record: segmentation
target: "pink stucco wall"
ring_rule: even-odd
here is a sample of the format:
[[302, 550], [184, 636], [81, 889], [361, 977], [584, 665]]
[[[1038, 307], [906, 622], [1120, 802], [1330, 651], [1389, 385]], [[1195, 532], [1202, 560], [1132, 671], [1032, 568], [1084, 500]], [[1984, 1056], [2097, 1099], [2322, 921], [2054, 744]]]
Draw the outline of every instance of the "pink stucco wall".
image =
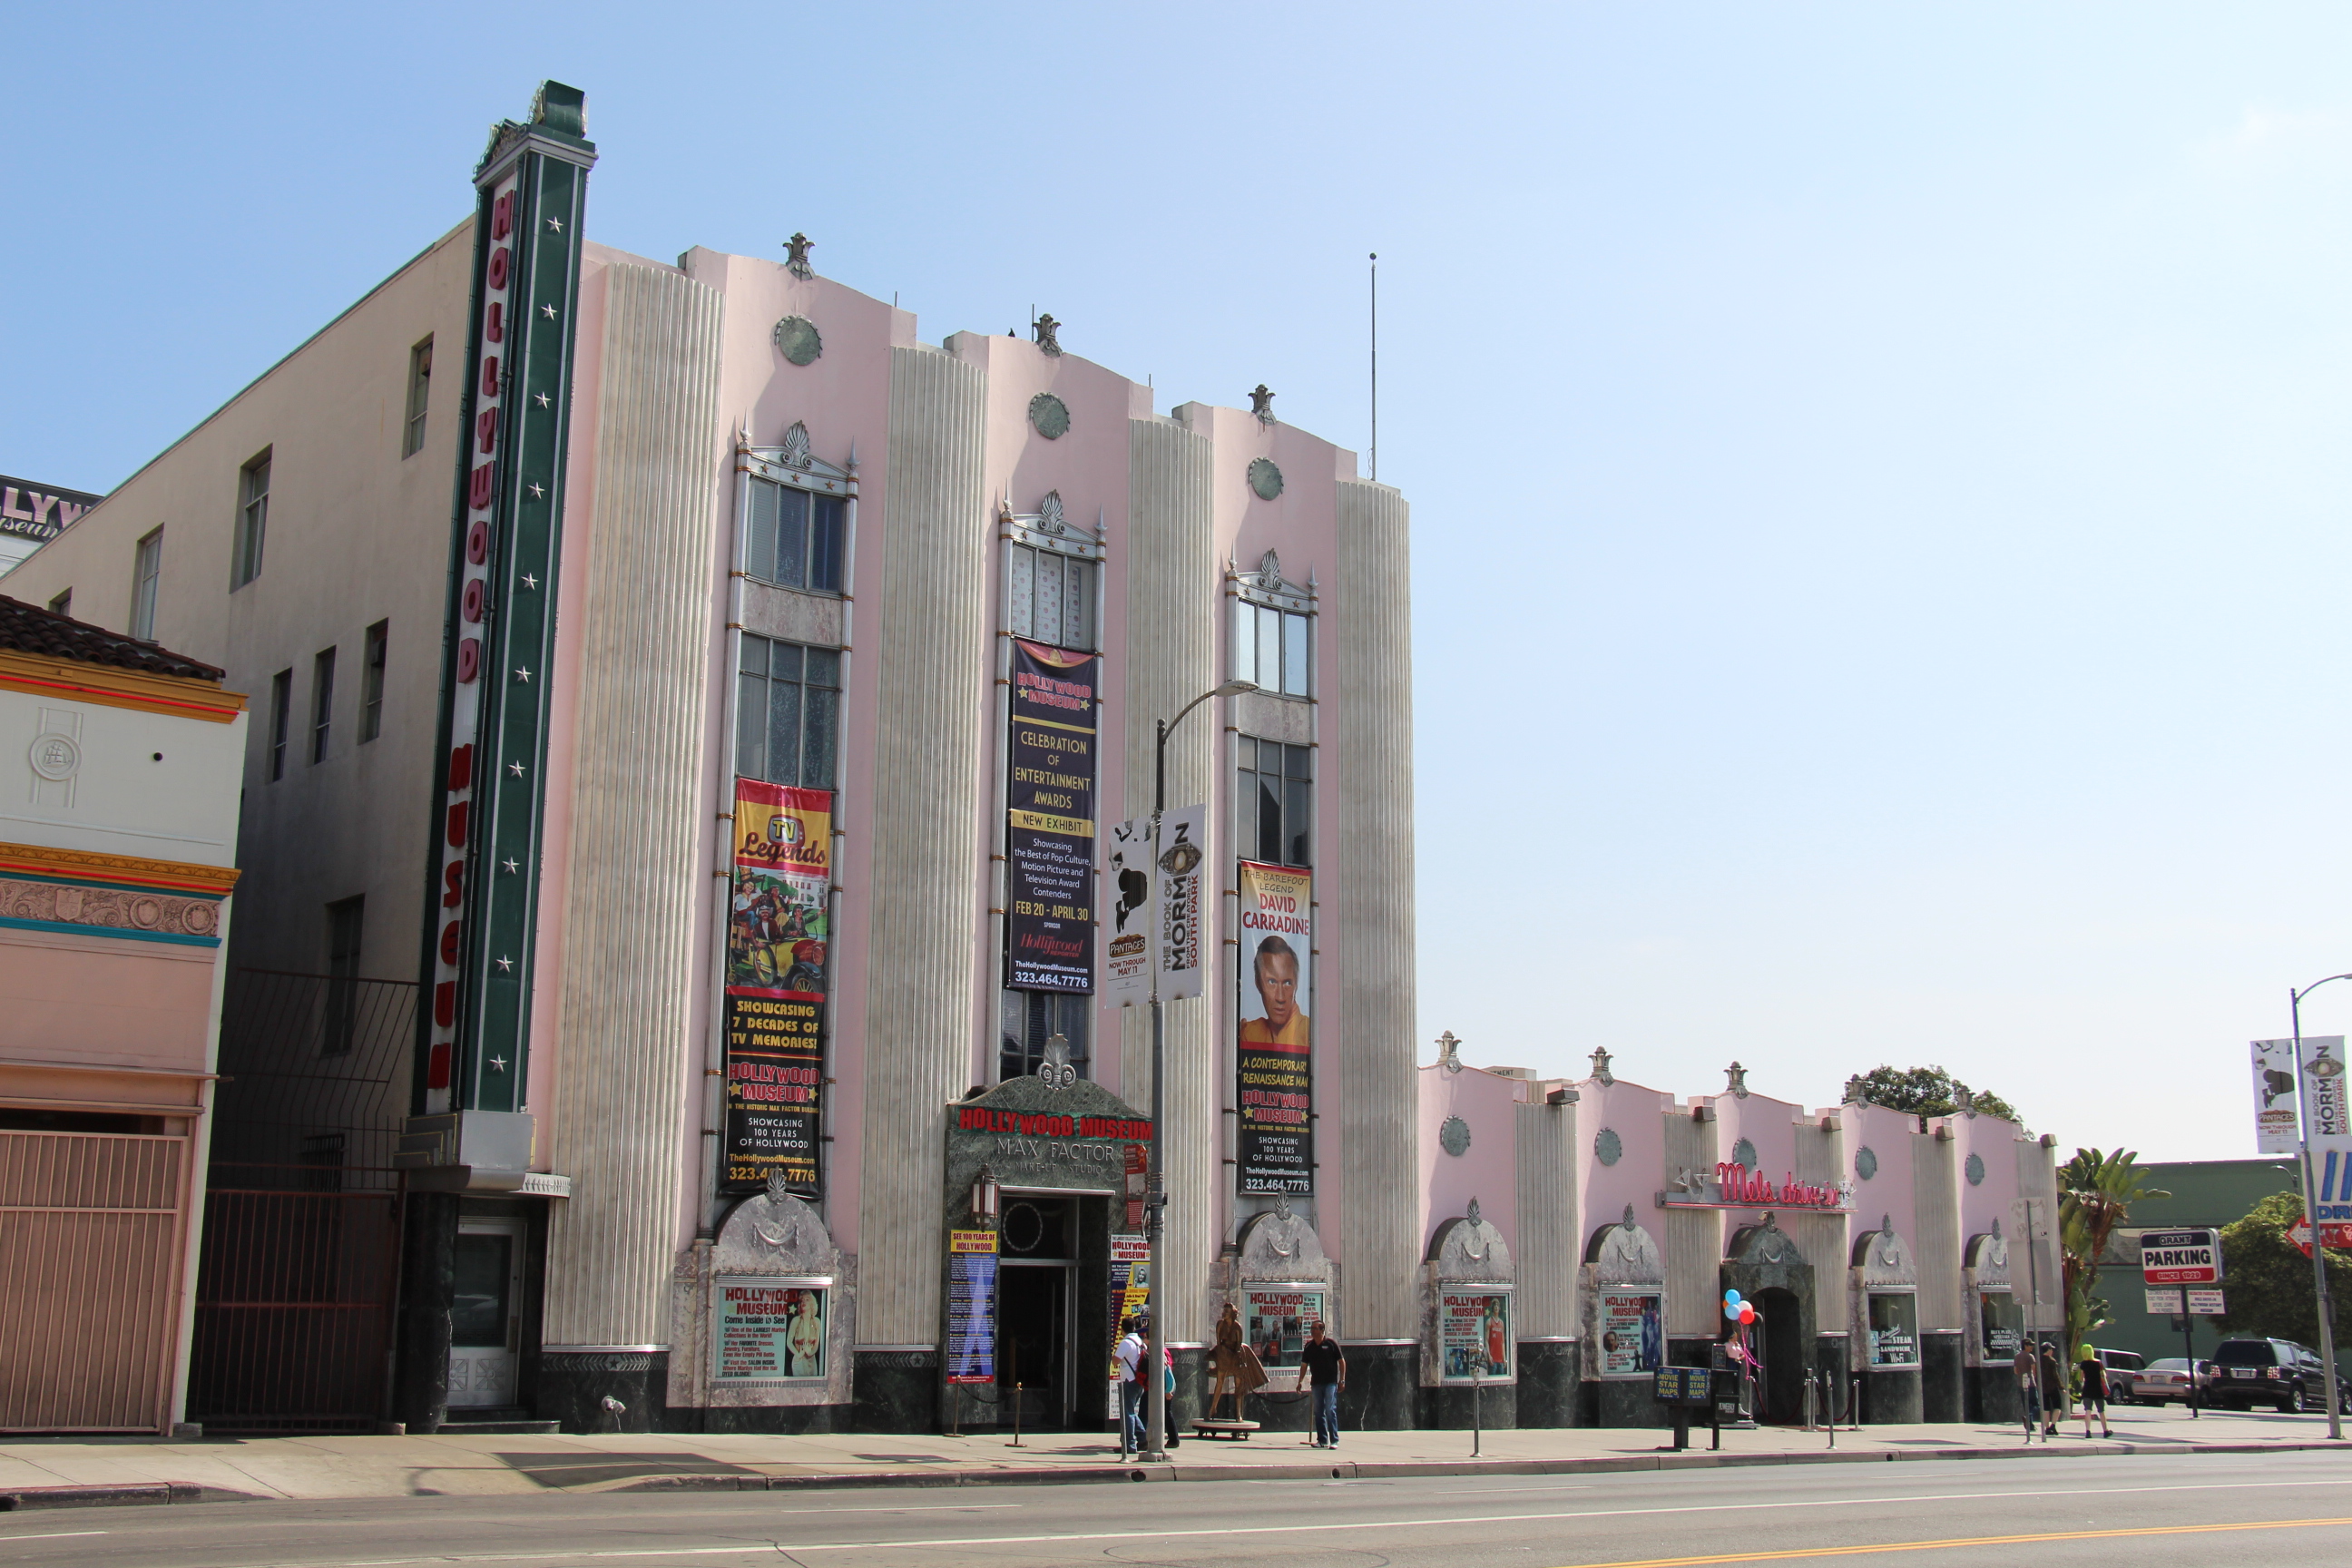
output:
[[[1621, 1079], [1607, 1087], [1591, 1079], [1580, 1085], [1580, 1187], [1585, 1215], [1577, 1237], [1580, 1252], [1599, 1226], [1617, 1220], [1630, 1203], [1638, 1222], [1664, 1243], [1655, 1200], [1664, 1183], [1664, 1115], [1677, 1109], [1672, 1095]], [[1622, 1144], [1622, 1155], [1614, 1165], [1602, 1165], [1593, 1150], [1602, 1130], [1614, 1130]]]
[[[1419, 1068], [1416, 1086], [1421, 1192], [1417, 1237], [1424, 1253], [1436, 1226], [1465, 1214], [1472, 1198], [1479, 1203], [1482, 1218], [1500, 1230], [1507, 1246], [1517, 1249], [1516, 1104], [1530, 1086], [1522, 1080], [1468, 1067], [1456, 1071], [1434, 1064]], [[1450, 1117], [1460, 1117], [1472, 1134], [1469, 1148], [1458, 1157], [1443, 1151], [1440, 1131]]]

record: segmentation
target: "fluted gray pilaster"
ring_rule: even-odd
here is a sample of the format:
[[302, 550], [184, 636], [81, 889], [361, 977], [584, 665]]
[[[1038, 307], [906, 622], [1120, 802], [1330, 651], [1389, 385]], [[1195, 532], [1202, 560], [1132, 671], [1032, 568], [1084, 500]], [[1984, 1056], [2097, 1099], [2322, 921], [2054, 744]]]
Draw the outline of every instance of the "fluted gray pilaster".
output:
[[858, 1338], [866, 1343], [932, 1344], [940, 1333], [945, 1106], [967, 1087], [972, 1028], [971, 977], [979, 949], [981, 728], [974, 716], [988, 711], [986, 584], [989, 539], [982, 468], [985, 372], [933, 348], [902, 347], [893, 352], [879, 613], [858, 618], [874, 628], [877, 695], [860, 1201]]
[[1409, 508], [1394, 488], [1345, 479], [1337, 487], [1337, 559], [1324, 612], [1334, 618], [1338, 707], [1320, 763], [1336, 784], [1337, 820], [1318, 835], [1326, 866], [1337, 868], [1336, 889], [1318, 892], [1326, 919], [1336, 917], [1340, 966], [1337, 1030], [1321, 1034], [1319, 1048], [1337, 1057], [1340, 1102], [1342, 1334], [1350, 1339], [1412, 1338], [1419, 1330], [1417, 1206], [1416, 1025]]
[[1507, 1238], [1514, 1250], [1517, 1271], [1517, 1331], [1523, 1338], [1571, 1336], [1579, 1331], [1574, 1286], [1580, 1259], [1577, 1179], [1577, 1115], [1574, 1104], [1537, 1101], [1516, 1105], [1517, 1201], [1517, 1234]]
[[669, 270], [619, 263], [608, 268], [598, 399], [596, 483], [584, 556], [565, 565], [585, 578], [575, 636], [582, 638], [566, 891], [560, 1049], [549, 1135], [554, 1168], [575, 1175], [571, 1199], [551, 1205], [544, 1335], [549, 1345], [666, 1342], [667, 1289], [688, 1161], [681, 1143], [685, 1101], [701, 1051], [688, 1032], [703, 963], [693, 941], [708, 878], [696, 852], [707, 774], [694, 762], [703, 752], [718, 482], [724, 456], [718, 409], [721, 294]]

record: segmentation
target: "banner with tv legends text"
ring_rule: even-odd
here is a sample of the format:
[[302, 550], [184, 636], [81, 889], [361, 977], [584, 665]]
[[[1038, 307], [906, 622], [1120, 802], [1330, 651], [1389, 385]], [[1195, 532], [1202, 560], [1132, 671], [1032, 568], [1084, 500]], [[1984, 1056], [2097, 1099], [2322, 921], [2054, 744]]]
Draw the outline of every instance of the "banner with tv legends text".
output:
[[725, 1142], [721, 1186], [730, 1192], [758, 1189], [778, 1174], [791, 1193], [818, 1195], [824, 1019], [828, 973], [831, 792], [737, 780], [725, 995]]
[[1093, 889], [1099, 657], [1016, 638], [1013, 643], [1008, 767], [1006, 986], [1011, 989], [1091, 994], [1095, 989]]
[[1237, 1156], [1242, 1194], [1306, 1195], [1314, 1192], [1309, 1000], [1311, 972], [1311, 872], [1243, 860], [1236, 868], [1238, 921]]

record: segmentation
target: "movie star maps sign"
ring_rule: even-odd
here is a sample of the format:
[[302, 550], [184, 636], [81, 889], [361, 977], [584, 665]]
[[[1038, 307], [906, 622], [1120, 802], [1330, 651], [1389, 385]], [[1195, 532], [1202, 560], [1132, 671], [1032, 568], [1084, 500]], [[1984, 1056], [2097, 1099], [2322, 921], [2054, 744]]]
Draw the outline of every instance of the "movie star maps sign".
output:
[[739, 778], [736, 784], [725, 1005], [723, 1190], [746, 1191], [763, 1187], [775, 1172], [793, 1194], [814, 1197], [820, 1190], [819, 1152], [830, 924], [831, 793]]
[[596, 153], [584, 136], [584, 100], [578, 89], [544, 82], [527, 123], [501, 122], [478, 171], [472, 309], [463, 382], [436, 776], [439, 798], [428, 876], [434, 934], [425, 961], [428, 994], [417, 1061], [425, 1111], [521, 1110], [534, 974], [537, 901], [560, 540], [586, 177]]
[[1238, 1165], [1243, 1194], [1306, 1195], [1314, 1193], [1310, 1039], [1311, 875], [1304, 869], [1243, 861], [1237, 865], [1239, 1014], [1237, 1042]]
[[1007, 839], [1009, 868], [1005, 985], [1010, 989], [1090, 994], [1095, 990], [1093, 891], [1097, 688], [1100, 657], [1015, 638], [1013, 647]]

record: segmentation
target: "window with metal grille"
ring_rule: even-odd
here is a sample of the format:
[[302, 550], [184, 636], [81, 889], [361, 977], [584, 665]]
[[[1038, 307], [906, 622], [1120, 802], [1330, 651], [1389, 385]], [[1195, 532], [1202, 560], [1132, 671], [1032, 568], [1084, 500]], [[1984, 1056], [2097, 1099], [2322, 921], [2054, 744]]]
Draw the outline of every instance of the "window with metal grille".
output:
[[405, 458], [420, 451], [424, 445], [433, 353], [433, 339], [430, 335], [412, 347], [408, 380], [402, 456]]
[[1096, 612], [1098, 563], [1015, 542], [1011, 546], [1008, 563], [1010, 629], [1016, 635], [1066, 648], [1092, 651], [1097, 647]]
[[1244, 737], [1238, 737], [1237, 842], [1241, 857], [1265, 863], [1305, 867], [1312, 865], [1312, 747]]
[[746, 633], [743, 637], [740, 668], [736, 769], [740, 775], [782, 784], [822, 789], [834, 789], [838, 727], [841, 653], [836, 649], [810, 647]]
[[1003, 1026], [1000, 1056], [999, 1081], [1034, 1073], [1044, 1060], [1047, 1042], [1057, 1033], [1067, 1041], [1068, 1058], [1081, 1078], [1089, 1078], [1088, 1028], [1093, 997], [1083, 994], [1006, 990], [1003, 994]]
[[138, 541], [134, 551], [134, 578], [130, 622], [130, 636], [140, 640], [152, 640], [157, 593], [159, 584], [163, 531], [160, 526]]
[[747, 526], [745, 572], [751, 577], [789, 587], [825, 593], [841, 592], [847, 503], [843, 497], [821, 495], [755, 477], [750, 480], [750, 510]]

